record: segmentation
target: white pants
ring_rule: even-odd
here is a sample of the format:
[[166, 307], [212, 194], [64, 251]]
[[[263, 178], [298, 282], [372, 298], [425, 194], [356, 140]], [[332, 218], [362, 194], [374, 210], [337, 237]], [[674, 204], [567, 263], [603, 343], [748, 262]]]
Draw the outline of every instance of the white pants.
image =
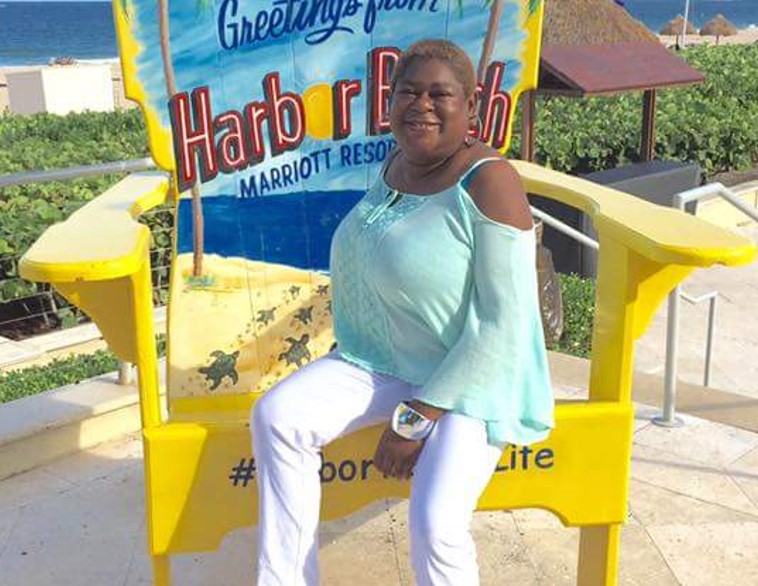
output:
[[[259, 493], [258, 586], [314, 586], [319, 583], [317, 557], [318, 549], [317, 534], [320, 504], [320, 449], [330, 441], [361, 428], [388, 420], [397, 404], [412, 397], [413, 386], [394, 377], [366, 372], [332, 354], [310, 363], [275, 386], [256, 404], [251, 421]], [[497, 463], [502, 449], [488, 445], [484, 422], [461, 415], [448, 413], [439, 420], [425, 443], [415, 468], [411, 488], [409, 523], [412, 565], [418, 586], [475, 586], [479, 584], [475, 546], [468, 529], [475, 506]]]

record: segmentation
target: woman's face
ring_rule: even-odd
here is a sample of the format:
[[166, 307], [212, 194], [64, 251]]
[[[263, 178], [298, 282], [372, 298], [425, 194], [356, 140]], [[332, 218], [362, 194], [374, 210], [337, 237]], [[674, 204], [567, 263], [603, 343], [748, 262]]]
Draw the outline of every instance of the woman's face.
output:
[[466, 96], [463, 86], [449, 67], [442, 61], [435, 59], [414, 59], [405, 70], [403, 77], [397, 80], [392, 98], [390, 112], [390, 123], [393, 134], [406, 156], [417, 162], [434, 162], [448, 156], [461, 146], [467, 135], [472, 117], [475, 113], [475, 96]]

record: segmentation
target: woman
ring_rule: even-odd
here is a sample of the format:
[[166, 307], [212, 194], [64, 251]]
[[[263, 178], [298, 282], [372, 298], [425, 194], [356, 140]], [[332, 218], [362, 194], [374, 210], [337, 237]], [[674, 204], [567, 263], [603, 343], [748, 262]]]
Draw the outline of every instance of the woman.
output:
[[374, 456], [374, 465], [383, 475], [412, 480], [409, 519], [412, 564], [418, 585], [474, 586], [479, 583], [475, 547], [468, 530], [472, 514], [506, 443], [527, 444], [544, 439], [553, 425], [553, 406], [540, 320], [535, 269], [535, 237], [527, 201], [517, 173], [497, 152], [469, 137], [477, 113], [475, 73], [466, 54], [447, 40], [427, 40], [413, 45], [402, 55], [393, 72], [390, 123], [398, 144], [373, 187], [345, 218], [333, 238], [331, 263], [334, 327], [339, 350], [304, 367], [271, 389], [255, 406], [252, 425], [260, 499], [258, 584], [263, 585], [317, 585], [320, 448], [334, 439], [368, 425], [388, 421]]

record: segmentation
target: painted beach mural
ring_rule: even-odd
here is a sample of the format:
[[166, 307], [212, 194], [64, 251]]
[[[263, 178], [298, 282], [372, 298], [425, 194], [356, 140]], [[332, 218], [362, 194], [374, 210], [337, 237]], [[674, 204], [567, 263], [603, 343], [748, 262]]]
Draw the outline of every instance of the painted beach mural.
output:
[[500, 149], [507, 148], [517, 95], [535, 86], [542, 14], [541, 0], [156, 0], [115, 0], [115, 10], [127, 95], [140, 102], [145, 113], [153, 155], [160, 166], [174, 172], [178, 192], [176, 242], [169, 322], [169, 383], [173, 408], [192, 397], [263, 392], [289, 371], [328, 351], [332, 344], [328, 267], [330, 240], [340, 220], [363, 195], [394, 145], [387, 121], [391, 70], [401, 50], [423, 37], [449, 38], [465, 49], [478, 69], [481, 103], [477, 136]]

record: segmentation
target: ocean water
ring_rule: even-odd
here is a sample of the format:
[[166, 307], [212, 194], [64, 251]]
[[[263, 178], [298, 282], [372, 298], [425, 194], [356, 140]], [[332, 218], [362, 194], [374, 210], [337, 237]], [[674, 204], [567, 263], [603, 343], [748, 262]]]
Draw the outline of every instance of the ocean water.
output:
[[[220, 196], [203, 198], [203, 212], [205, 219], [205, 252], [230, 257], [240, 257], [291, 266], [304, 269], [327, 270], [328, 266], [330, 242], [339, 222], [365, 193], [361, 191], [344, 190], [327, 192], [311, 191], [269, 197], [239, 198], [232, 196]], [[191, 199], [181, 199], [178, 208], [178, 253], [192, 252], [192, 218]], [[300, 229], [292, 230], [296, 224]]]
[[73, 57], [79, 59], [94, 59], [115, 58], [117, 54], [112, 8], [110, 2], [11, 2], [0, 0], [0, 66], [46, 64], [54, 57]]
[[[758, 0], [690, 0], [690, 19], [698, 29], [718, 14], [722, 14], [739, 28], [746, 28], [750, 26], [758, 26]], [[624, 0], [625, 7], [631, 15], [638, 19], [656, 33], [668, 22], [685, 11], [685, 0]]]
[[[115, 58], [117, 53], [112, 11], [110, 2], [25, 2], [0, 0], [0, 66], [15, 65], [46, 64], [54, 57], [73, 57], [79, 59], [92, 59]], [[698, 28], [718, 13], [722, 13], [740, 28], [758, 24], [758, 0], [690, 0], [691, 19]], [[666, 23], [677, 15], [684, 12], [685, 0], [624, 0], [625, 6], [632, 15], [656, 32]]]

